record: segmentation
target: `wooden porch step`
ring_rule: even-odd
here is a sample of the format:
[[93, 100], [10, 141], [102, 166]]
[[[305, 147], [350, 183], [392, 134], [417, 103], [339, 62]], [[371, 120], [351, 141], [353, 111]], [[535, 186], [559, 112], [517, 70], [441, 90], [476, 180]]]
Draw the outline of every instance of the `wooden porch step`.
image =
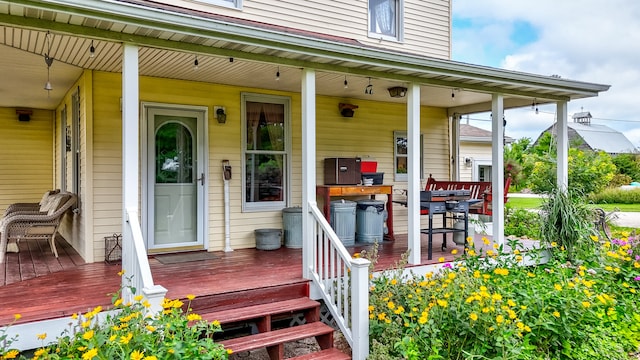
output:
[[221, 324], [229, 324], [252, 320], [256, 321], [259, 332], [271, 331], [271, 321], [273, 317], [285, 315], [291, 315], [296, 313], [303, 312], [307, 323], [318, 321], [320, 312], [320, 303], [309, 298], [305, 297], [263, 304], [260, 304], [231, 309], [200, 314], [204, 320], [209, 321], [217, 320]]
[[[193, 311], [199, 314], [205, 313], [211, 311], [220, 311], [230, 309], [236, 309], [240, 306], [249, 306], [280, 301], [309, 296], [309, 281], [305, 279], [300, 279], [299, 281], [287, 284], [267, 287], [261, 287], [245, 290], [200, 296], [196, 297], [190, 304]], [[184, 298], [185, 310], [188, 303]]]
[[334, 329], [320, 321], [311, 323], [267, 332], [226, 340], [220, 342], [225, 348], [233, 350], [235, 353], [259, 349], [266, 348], [271, 359], [284, 359], [284, 344], [290, 342], [299, 340], [311, 337], [315, 337], [321, 349], [328, 349], [333, 347], [333, 337]]
[[325, 349], [320, 351], [298, 356], [296, 357], [290, 358], [290, 360], [349, 360], [352, 358], [343, 352], [336, 348]]

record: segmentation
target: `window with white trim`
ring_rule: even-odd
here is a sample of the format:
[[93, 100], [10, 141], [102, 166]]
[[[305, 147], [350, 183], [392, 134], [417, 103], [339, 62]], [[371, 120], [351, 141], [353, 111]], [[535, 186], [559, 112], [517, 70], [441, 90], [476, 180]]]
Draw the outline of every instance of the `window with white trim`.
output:
[[398, 41], [402, 40], [403, 5], [402, 0], [369, 0], [368, 8], [369, 14], [369, 36], [372, 37]]
[[288, 186], [289, 182], [290, 166], [289, 162], [291, 149], [290, 122], [291, 113], [290, 108], [290, 98], [286, 97], [266, 95], [242, 93], [243, 139], [243, 162], [242, 181], [243, 211], [280, 210], [286, 206], [290, 190]]
[[238, 9], [242, 9], [242, 0], [196, 0], [195, 2], [221, 6], [234, 8]]
[[[406, 131], [394, 131], [394, 165], [395, 163], [394, 178], [395, 181], [408, 181], [407, 171], [408, 173], [408, 139]], [[420, 136], [420, 178], [424, 180], [423, 151], [423, 133]]]

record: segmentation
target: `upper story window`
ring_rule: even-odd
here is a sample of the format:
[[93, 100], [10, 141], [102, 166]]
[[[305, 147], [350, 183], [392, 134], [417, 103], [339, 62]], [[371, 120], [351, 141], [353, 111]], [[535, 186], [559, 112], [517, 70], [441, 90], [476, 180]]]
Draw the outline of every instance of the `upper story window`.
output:
[[[394, 179], [396, 181], [408, 181], [407, 171], [408, 173], [408, 139], [406, 131], [394, 131], [394, 142], [395, 146], [394, 151], [395, 166]], [[424, 180], [423, 151], [423, 136], [421, 133], [420, 138], [420, 178]]]
[[235, 8], [237, 9], [241, 9], [242, 7], [242, 0], [196, 0], [196, 2], [227, 7]]
[[289, 163], [291, 147], [290, 126], [290, 101], [288, 97], [252, 94], [244, 93], [242, 97], [243, 119], [243, 189], [243, 211], [280, 210], [286, 206], [289, 193]]
[[373, 37], [399, 41], [401, 40], [402, 18], [402, 0], [369, 0], [369, 36]]

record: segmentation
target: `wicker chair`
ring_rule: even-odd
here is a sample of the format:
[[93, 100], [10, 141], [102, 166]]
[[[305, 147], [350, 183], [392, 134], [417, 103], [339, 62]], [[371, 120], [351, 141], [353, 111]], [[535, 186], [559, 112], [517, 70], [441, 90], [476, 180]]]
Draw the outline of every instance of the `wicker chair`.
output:
[[19, 211], [33, 211], [35, 212], [40, 211], [41, 207], [47, 204], [50, 196], [57, 194], [61, 191], [58, 189], [53, 190], [49, 190], [45, 192], [40, 202], [36, 203], [14, 203], [9, 205], [5, 211], [2, 218], [5, 218], [12, 213]]
[[46, 203], [38, 209], [43, 211], [33, 211], [17, 210], [10, 213], [0, 221], [0, 263], [4, 262], [7, 246], [9, 240], [47, 239], [54, 255], [58, 257], [57, 250], [55, 244], [55, 239], [60, 222], [66, 212], [76, 204], [77, 198], [75, 194], [62, 192], [49, 196]]

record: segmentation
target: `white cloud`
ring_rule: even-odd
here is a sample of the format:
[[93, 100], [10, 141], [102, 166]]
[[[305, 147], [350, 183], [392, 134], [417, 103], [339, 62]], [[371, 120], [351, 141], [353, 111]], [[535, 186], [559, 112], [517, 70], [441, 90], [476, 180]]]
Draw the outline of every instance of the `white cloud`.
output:
[[[564, 1], [539, 0], [535, 2], [504, 0], [453, 0], [454, 17], [465, 19], [473, 27], [464, 29], [459, 33], [454, 29], [453, 60], [464, 59], [483, 65], [498, 66], [507, 69], [545, 75], [556, 74], [568, 79], [611, 85], [611, 89], [598, 97], [573, 101], [568, 104], [569, 115], [582, 110], [591, 112], [595, 123], [604, 124], [622, 132], [637, 146], [640, 142], [640, 68], [640, 20], [640, 1], [630, 0], [620, 0], [604, 1], [600, 0]], [[536, 116], [530, 109], [507, 112], [507, 135], [517, 138], [523, 136], [534, 138], [553, 122], [553, 115], [541, 113]], [[513, 43], [512, 32], [518, 22], [528, 23], [535, 30], [537, 35], [532, 42], [518, 45]], [[554, 113], [556, 108], [547, 106], [544, 111]]]

